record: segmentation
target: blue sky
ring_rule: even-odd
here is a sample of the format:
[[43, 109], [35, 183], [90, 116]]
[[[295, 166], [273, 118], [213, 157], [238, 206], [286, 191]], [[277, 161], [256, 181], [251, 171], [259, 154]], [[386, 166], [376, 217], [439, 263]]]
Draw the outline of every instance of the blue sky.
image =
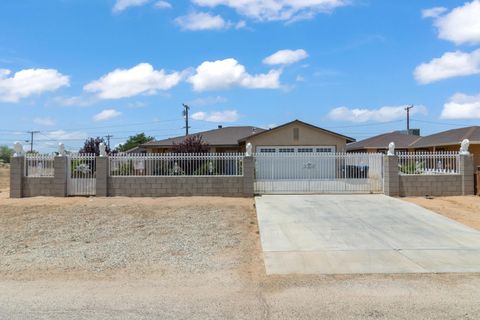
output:
[[421, 128], [423, 134], [480, 123], [480, 0], [462, 1], [330, 0], [285, 1], [281, 0], [200, 0], [178, 1], [138, 0], [3, 0], [0, 5], [0, 145], [28, 139], [27, 131], [38, 130], [36, 149], [46, 152], [54, 151], [59, 141], [64, 142], [68, 149], [76, 150], [87, 136], [114, 135], [113, 144], [121, 143], [130, 135], [141, 131], [160, 139], [183, 134], [182, 103], [191, 105], [192, 131], [201, 131], [223, 125], [252, 125], [264, 127], [278, 125], [297, 118], [360, 139], [381, 133], [406, 128], [404, 105], [415, 104], [412, 126]]

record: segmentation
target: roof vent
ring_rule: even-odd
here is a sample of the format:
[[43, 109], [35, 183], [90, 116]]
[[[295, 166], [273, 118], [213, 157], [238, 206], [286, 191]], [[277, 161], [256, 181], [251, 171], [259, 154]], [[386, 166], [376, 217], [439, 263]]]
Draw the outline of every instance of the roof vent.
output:
[[222, 129], [224, 127], [222, 125], [218, 125], [218, 129]]
[[252, 129], [252, 133], [255, 134], [256, 133], [256, 129], [254, 126]]

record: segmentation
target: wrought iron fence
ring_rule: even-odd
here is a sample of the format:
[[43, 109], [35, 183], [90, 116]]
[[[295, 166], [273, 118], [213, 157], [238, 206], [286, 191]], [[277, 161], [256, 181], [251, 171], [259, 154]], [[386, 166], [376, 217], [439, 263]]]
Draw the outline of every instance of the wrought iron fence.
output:
[[54, 177], [54, 156], [50, 155], [28, 155], [28, 153], [25, 157], [24, 174], [25, 177]]
[[155, 176], [243, 176], [243, 161], [244, 155], [239, 153], [215, 153], [201, 154], [191, 153], [189, 154], [141, 154], [113, 155], [109, 157], [109, 168], [110, 176], [115, 177], [127, 177], [144, 176], [148, 177]]
[[423, 152], [419, 153], [398, 153], [399, 169], [399, 173], [403, 175], [443, 175], [460, 174], [459, 168], [460, 156], [458, 152]]

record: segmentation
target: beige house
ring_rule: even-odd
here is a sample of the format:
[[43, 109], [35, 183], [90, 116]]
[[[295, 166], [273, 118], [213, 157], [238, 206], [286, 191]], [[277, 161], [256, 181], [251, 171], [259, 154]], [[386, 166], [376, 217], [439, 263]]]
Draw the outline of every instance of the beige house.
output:
[[[253, 152], [268, 153], [293, 153], [330, 152], [345, 152], [347, 143], [354, 142], [354, 139], [298, 120], [296, 120], [268, 130], [250, 126], [242, 126], [224, 127], [220, 126], [216, 129], [197, 133], [191, 135], [200, 135], [205, 142], [210, 146], [210, 152], [245, 152], [245, 147], [247, 143], [251, 143], [253, 147]], [[172, 138], [156, 141], [149, 142], [140, 146], [147, 153], [161, 153], [170, 152], [175, 144], [181, 143], [185, 139], [185, 135]]]

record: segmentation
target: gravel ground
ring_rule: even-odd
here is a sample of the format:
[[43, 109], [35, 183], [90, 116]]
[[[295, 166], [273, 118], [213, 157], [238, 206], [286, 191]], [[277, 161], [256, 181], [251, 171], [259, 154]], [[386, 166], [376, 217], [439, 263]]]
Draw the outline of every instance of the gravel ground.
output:
[[255, 213], [252, 199], [210, 198], [169, 198], [161, 199], [139, 198], [52, 198], [8, 199], [5, 188], [0, 194], [0, 319], [280, 319], [480, 319], [480, 275], [474, 274], [302, 276], [265, 276]]

